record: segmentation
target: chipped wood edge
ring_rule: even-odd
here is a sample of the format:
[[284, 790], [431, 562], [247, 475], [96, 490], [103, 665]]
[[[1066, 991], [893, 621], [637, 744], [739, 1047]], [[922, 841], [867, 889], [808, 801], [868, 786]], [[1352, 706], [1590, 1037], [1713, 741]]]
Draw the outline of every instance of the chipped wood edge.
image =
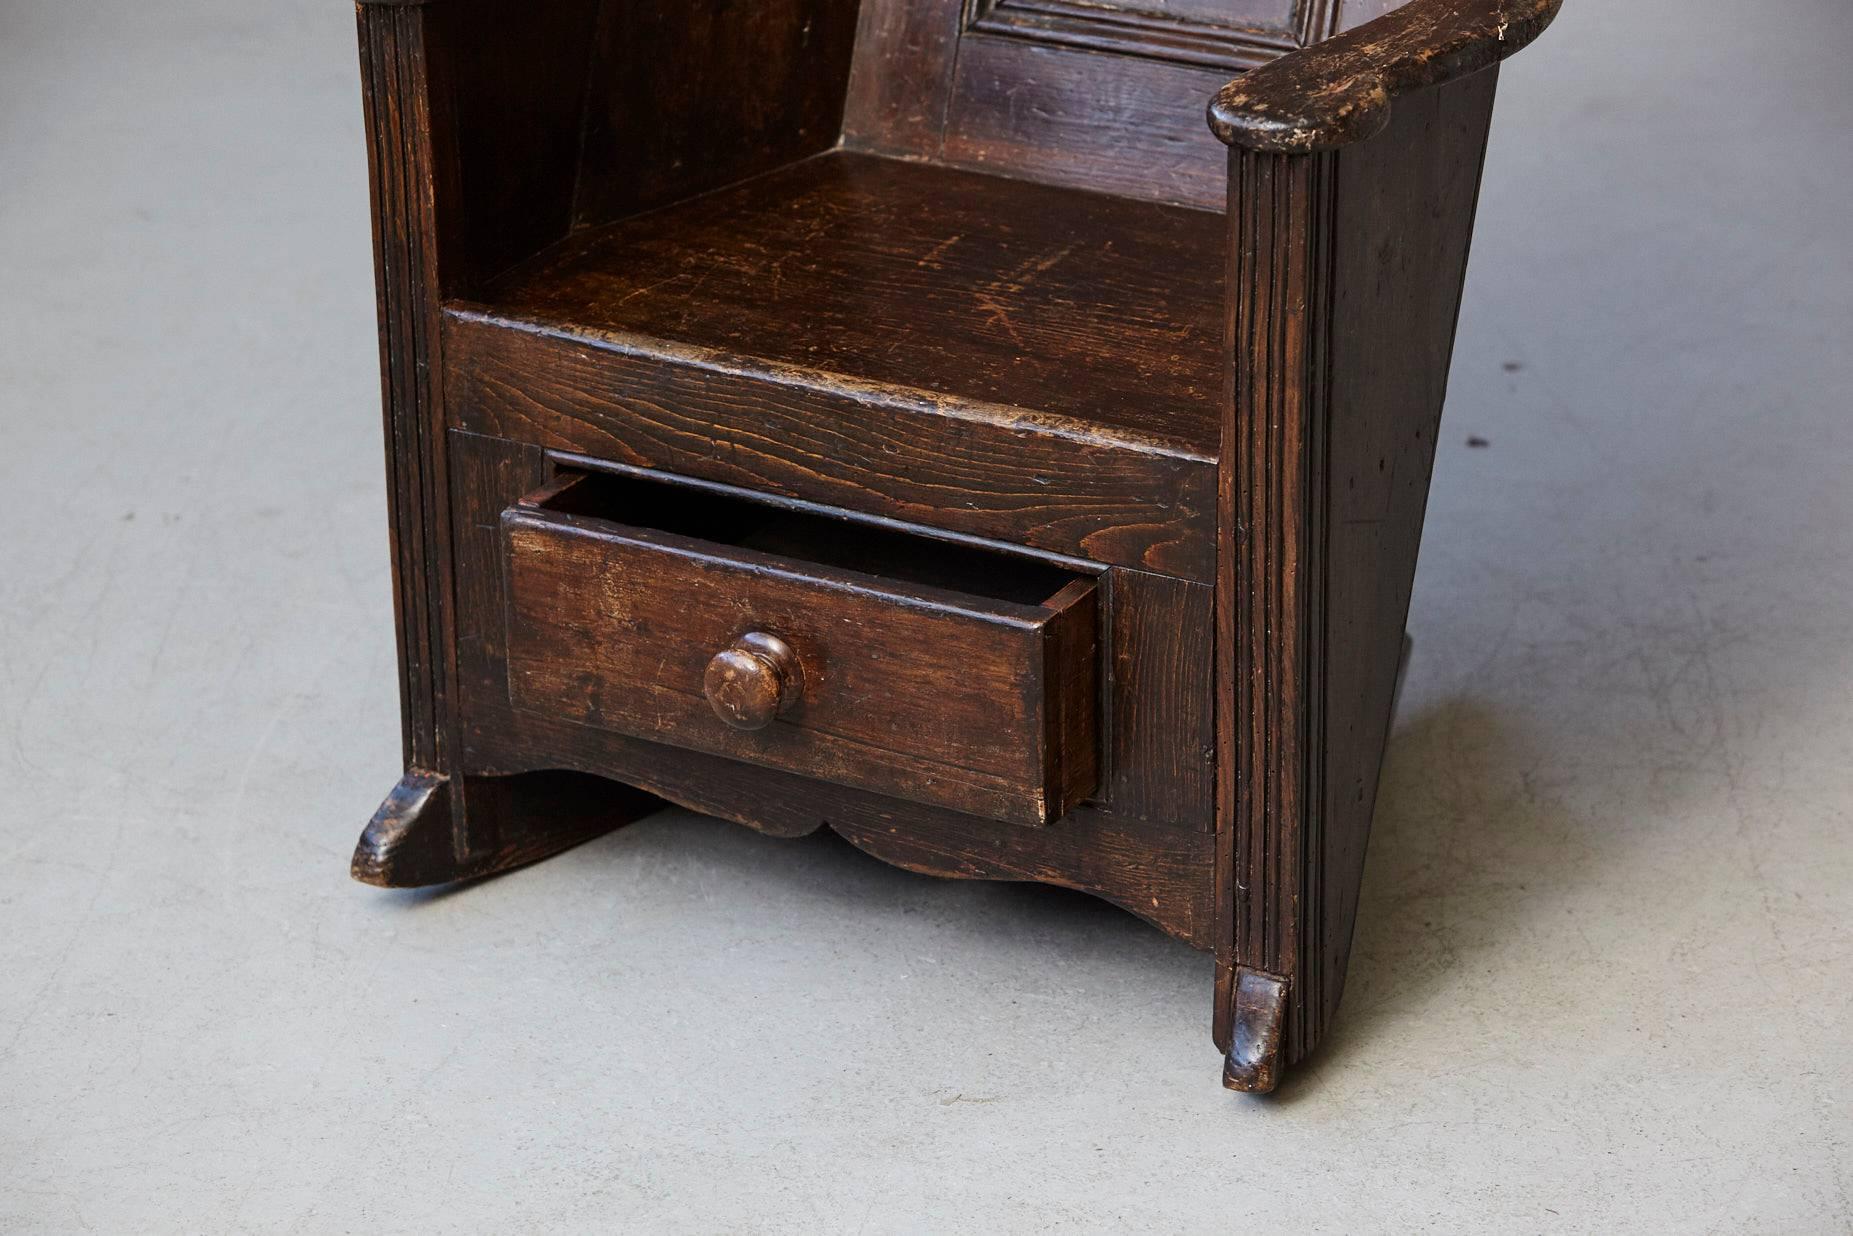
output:
[[454, 851], [449, 779], [443, 775], [415, 770], [407, 773], [391, 790], [364, 829], [351, 859], [350, 874], [358, 882], [382, 888], [414, 887], [449, 881], [457, 868]]
[[1275, 60], [1228, 83], [1214, 97], [1208, 109], [1209, 127], [1224, 144], [1259, 152], [1299, 155], [1331, 150], [1371, 137], [1388, 125], [1394, 98], [1485, 70], [1523, 49], [1542, 34], [1559, 12], [1562, 0], [1417, 0], [1353, 30]]

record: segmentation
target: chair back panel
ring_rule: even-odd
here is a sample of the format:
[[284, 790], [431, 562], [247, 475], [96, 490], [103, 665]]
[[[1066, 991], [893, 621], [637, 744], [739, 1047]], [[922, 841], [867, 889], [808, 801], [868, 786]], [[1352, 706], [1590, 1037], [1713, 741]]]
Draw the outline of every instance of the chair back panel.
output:
[[862, 0], [844, 124], [846, 145], [871, 152], [944, 163], [1126, 196], [1222, 210], [1226, 191], [1226, 151], [1208, 130], [1204, 112], [1214, 92], [1232, 76], [1395, 6], [1389, 0]]

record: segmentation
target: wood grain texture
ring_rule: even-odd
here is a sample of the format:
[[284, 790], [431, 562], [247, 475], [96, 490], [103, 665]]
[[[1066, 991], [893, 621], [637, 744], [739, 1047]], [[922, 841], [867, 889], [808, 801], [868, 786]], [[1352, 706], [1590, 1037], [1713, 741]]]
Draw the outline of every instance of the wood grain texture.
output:
[[[501, 549], [501, 513], [519, 497], [539, 489], [550, 475], [546, 454], [537, 447], [498, 440], [452, 430], [447, 436], [455, 558], [462, 566], [456, 580], [457, 614], [458, 713], [467, 720], [480, 706], [484, 683], [494, 683], [505, 704], [507, 692], [506, 622], [502, 619], [507, 603], [506, 559]], [[470, 848], [466, 826], [464, 848]], [[484, 619], [489, 613], [497, 616], [492, 622]]]
[[1224, 152], [1201, 122], [1203, 101], [1227, 76], [1222, 70], [970, 35], [961, 42], [939, 154], [945, 162], [1053, 184], [1211, 211], [1221, 209], [1225, 193]]
[[1404, 635], [1446, 390], [1498, 75], [1492, 70], [1399, 103], [1401, 115], [1378, 139], [1341, 154], [1334, 268], [1330, 403], [1324, 680], [1327, 757], [1323, 811], [1326, 822], [1316, 860], [1318, 938], [1303, 953], [1301, 1002], [1322, 1011], [1295, 1045], [1296, 1058], [1310, 1050], [1338, 1006], [1349, 957], [1365, 851], [1404, 652]]
[[1107, 780], [1103, 800], [1116, 815], [1206, 830], [1214, 829], [1213, 588], [1129, 570], [1116, 570], [1110, 573], [1111, 612], [1107, 637], [1110, 651]]
[[[407, 774], [362, 838], [355, 874], [388, 885], [465, 878], [541, 857], [666, 800], [786, 836], [828, 826], [882, 860], [942, 876], [1046, 881], [1103, 896], [1217, 956], [1216, 1033], [1230, 1085], [1264, 1091], [1318, 1043], [1342, 991], [1497, 72], [1483, 70], [1542, 30], [1557, 0], [1344, 1], [865, 0], [768, 0], [748, 11], [710, 0], [679, 8], [572, 0], [532, 13], [511, 0], [380, 1], [361, 8]], [[646, 486], [649, 518], [570, 508], [575, 470]], [[989, 553], [1057, 573], [1045, 589], [968, 568]], [[1210, 135], [1201, 104], [1230, 64], [1255, 66], [1220, 94]], [[671, 523], [671, 510], [706, 512], [710, 532]], [[747, 505], [749, 534], [713, 533]], [[524, 493], [555, 505], [510, 515]]]
[[908, 3], [903, 0], [865, 0], [860, 6], [857, 36], [845, 108], [843, 143], [847, 148], [927, 161], [938, 157], [962, 21], [961, 5], [946, 2]]
[[[895, 580], [753, 549], [524, 504], [503, 516], [509, 591], [508, 648], [510, 698], [517, 708], [985, 816], [1034, 827], [1055, 821], [1098, 786], [1098, 656], [1094, 584], [1079, 579], [1038, 606]], [[777, 722], [751, 731], [724, 724], [713, 712], [703, 686], [709, 662], [747, 631], [769, 631], [791, 645], [802, 667], [803, 693]]]
[[1109, 3], [1084, 0], [864, 0], [845, 125], [844, 145], [856, 150], [970, 168], [1051, 184], [1221, 212], [1226, 186], [1223, 155], [1201, 122], [1204, 103], [1234, 69], [1255, 67], [1331, 33], [1339, 19], [1335, 0], [1259, 0]]
[[978, 403], [1037, 411], [1085, 433], [1109, 435], [1207, 459], [1215, 453], [1222, 273], [1207, 257], [1221, 247], [1220, 222], [1210, 215], [840, 152], [801, 163], [726, 190], [577, 236], [499, 280], [483, 297], [500, 314], [557, 328], [654, 339]]
[[1208, 109], [1212, 131], [1227, 144], [1261, 152], [1304, 153], [1332, 150], [1378, 133], [1389, 123], [1392, 101], [1399, 95], [1432, 87], [1487, 69], [1533, 42], [1555, 18], [1563, 0], [1414, 0], [1314, 47], [1292, 53], [1230, 82], [1218, 92]]
[[[1213, 827], [1212, 785], [1213, 767], [1211, 665], [1212, 589], [1139, 572], [1114, 569], [1103, 581], [1102, 631], [1105, 708], [1101, 721], [1105, 758], [1099, 802], [1130, 827], [1136, 820], [1208, 831]], [[459, 560], [466, 564], [459, 577], [461, 708], [468, 716], [507, 702], [506, 575], [500, 528], [501, 512], [548, 481], [547, 454], [534, 446], [452, 430], [450, 437]]]
[[[459, 558], [468, 563], [460, 608], [464, 761], [472, 773], [492, 775], [564, 766], [616, 778], [688, 806], [778, 835], [801, 835], [827, 823], [876, 855], [914, 870], [964, 878], [1041, 880], [1096, 893], [1204, 949], [1210, 945], [1211, 834], [1209, 767], [1208, 588], [1123, 570], [1111, 573], [1105, 642], [1110, 650], [1104, 803], [1075, 809], [1056, 829], [1024, 829], [876, 795], [821, 786], [816, 781], [693, 751], [666, 752], [660, 744], [509, 708], [504, 621], [506, 598], [498, 521], [502, 509], [547, 482], [545, 455], [529, 445], [452, 431]], [[1174, 680], [1186, 688], [1176, 699], [1154, 688]]]
[[[455, 775], [457, 640], [454, 603], [459, 582], [454, 569], [450, 464], [442, 383], [440, 297], [450, 262], [466, 270], [475, 262], [459, 196], [466, 185], [483, 186], [462, 176], [462, 152], [494, 145], [496, 139], [478, 134], [475, 148], [457, 136], [470, 59], [458, 46], [474, 34], [487, 6], [468, 0], [446, 6], [362, 6], [358, 16], [375, 250], [390, 519], [406, 775], [364, 831], [351, 869], [358, 879], [395, 886], [440, 883], [482, 875], [534, 860], [616, 825], [609, 809], [591, 818], [572, 808], [580, 791], [545, 778], [516, 787]], [[620, 791], [614, 801], [641, 810], [642, 797]], [[478, 207], [494, 210], [495, 193]], [[532, 64], [516, 55], [508, 65]], [[528, 205], [547, 213], [539, 198]]]
[[1324, 645], [1320, 623], [1326, 444], [1334, 166], [1332, 157], [1292, 158], [1240, 154], [1231, 161], [1230, 218], [1232, 397], [1219, 489], [1224, 545], [1217, 584], [1218, 814], [1224, 853], [1219, 859], [1218, 909], [1228, 922], [1218, 942], [1217, 1043], [1227, 1052], [1235, 1008], [1233, 978], [1239, 965], [1290, 982], [1299, 958], [1299, 929], [1312, 908], [1301, 906], [1305, 838], [1320, 822], [1306, 810], [1323, 772], [1316, 679]]
[[1298, 1060], [1314, 1048], [1342, 994], [1364, 854], [1394, 692], [1496, 78], [1489, 72], [1409, 100], [1379, 137], [1335, 153], [1299, 157], [1236, 151], [1230, 168], [1240, 209], [1231, 215], [1233, 395], [1222, 496], [1230, 549], [1219, 577], [1219, 746], [1222, 835], [1217, 1039], [1227, 1051], [1235, 1017], [1235, 976], [1242, 966], [1288, 983], [1285, 1060]]
[[442, 387], [431, 379], [440, 366], [437, 188], [438, 170], [426, 76], [425, 11], [414, 7], [362, 7], [357, 12], [368, 147], [395, 605], [403, 728], [403, 758], [407, 768], [435, 772], [444, 768], [451, 646], [448, 506], [444, 471]]
[[1032, 413], [842, 380], [831, 375], [672, 347], [649, 340], [573, 335], [511, 321], [459, 305], [447, 313], [445, 385], [454, 425], [478, 433], [969, 534], [1205, 582], [1214, 573], [1214, 466], [1210, 461], [1098, 435], [1080, 434]]
[[759, 0], [743, 5], [727, 0], [601, 0], [589, 79], [581, 86], [588, 103], [573, 218], [582, 225], [601, 223], [754, 176], [834, 146], [840, 133], [857, 19], [856, 0]]
[[580, 158], [583, 110], [597, 0], [554, 0], [538, 5], [515, 0], [442, 0], [419, 13], [427, 54], [422, 70], [408, 78], [407, 87], [421, 86], [433, 114], [434, 221], [444, 295], [460, 295], [568, 232]]

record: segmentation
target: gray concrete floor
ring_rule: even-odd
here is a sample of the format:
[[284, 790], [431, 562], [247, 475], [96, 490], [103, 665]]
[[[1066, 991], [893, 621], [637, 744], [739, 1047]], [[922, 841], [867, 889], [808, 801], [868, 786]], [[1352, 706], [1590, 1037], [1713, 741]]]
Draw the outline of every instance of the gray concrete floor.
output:
[[349, 12], [334, 2], [0, 0], [0, 1187], [0, 1229], [28, 1231], [1231, 1231], [1848, 1232], [1853, 888], [1853, 254], [1850, 250], [1853, 10], [1842, 0], [1751, 6], [1719, 0], [1572, 0], [1557, 30], [1506, 71], [1414, 613], [1415, 657], [1380, 801], [1347, 1000], [1330, 1045], [1271, 1102], [1226, 1095], [1208, 1036], [1209, 962], [1102, 904], [1045, 889], [936, 882], [893, 871], [827, 838], [787, 843], [671, 812], [527, 871], [452, 895], [386, 895], [346, 881], [349, 846], [399, 770], [362, 141]]

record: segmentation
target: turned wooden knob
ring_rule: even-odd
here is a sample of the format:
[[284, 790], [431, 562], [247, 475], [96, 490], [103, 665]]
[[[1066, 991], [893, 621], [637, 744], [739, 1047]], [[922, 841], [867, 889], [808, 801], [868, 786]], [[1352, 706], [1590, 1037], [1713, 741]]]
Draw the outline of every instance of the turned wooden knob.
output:
[[798, 659], [790, 645], [776, 636], [758, 632], [745, 633], [709, 662], [704, 677], [704, 692], [718, 718], [740, 730], [760, 730], [796, 704], [802, 694], [802, 677]]

